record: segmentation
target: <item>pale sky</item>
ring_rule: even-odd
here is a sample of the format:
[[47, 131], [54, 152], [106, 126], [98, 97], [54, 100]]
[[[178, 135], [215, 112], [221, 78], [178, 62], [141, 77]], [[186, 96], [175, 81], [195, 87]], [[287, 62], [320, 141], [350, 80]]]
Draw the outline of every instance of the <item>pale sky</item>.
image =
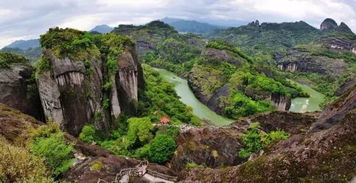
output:
[[261, 22], [292, 22], [302, 20], [316, 27], [326, 18], [333, 18], [337, 23], [344, 22], [356, 33], [356, 0], [0, 0], [0, 48], [16, 40], [38, 38], [39, 35], [44, 33], [51, 27], [70, 27], [82, 30], [88, 30], [99, 24], [107, 24], [113, 26], [120, 24], [142, 24], [147, 23], [152, 20], [161, 19], [165, 17], [171, 17], [189, 19], [220, 20], [239, 20], [248, 22], [257, 19]]

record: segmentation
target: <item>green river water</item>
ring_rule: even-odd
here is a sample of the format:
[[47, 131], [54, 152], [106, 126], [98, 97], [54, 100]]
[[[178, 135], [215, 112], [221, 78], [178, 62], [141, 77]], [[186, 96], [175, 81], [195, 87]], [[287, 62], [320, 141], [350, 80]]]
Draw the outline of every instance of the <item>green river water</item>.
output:
[[[158, 71], [165, 81], [174, 84], [176, 92], [182, 102], [188, 106], [192, 107], [194, 115], [195, 115], [201, 119], [206, 119], [213, 123], [214, 125], [219, 126], [227, 125], [233, 122], [234, 120], [226, 118], [217, 114], [199, 101], [195, 96], [191, 90], [188, 85], [187, 80], [181, 78], [175, 74], [169, 71], [162, 69], [155, 68], [156, 71]], [[306, 92], [310, 95], [310, 98], [296, 98], [292, 100], [291, 108], [290, 111], [295, 112], [309, 112], [316, 111], [320, 110], [319, 105], [323, 100], [323, 95], [319, 93], [307, 86], [299, 84], [303, 89]]]
[[316, 91], [309, 87], [310, 86], [300, 84], [296, 82], [293, 83], [295, 83], [302, 87], [303, 91], [307, 92], [310, 96], [309, 98], [300, 97], [292, 99], [291, 106], [289, 111], [294, 112], [302, 113], [307, 112], [321, 111], [320, 110], [319, 104], [323, 102], [324, 98], [324, 95]]
[[200, 119], [204, 119], [208, 120], [214, 124], [214, 125], [221, 126], [229, 124], [233, 122], [234, 120], [226, 118], [217, 114], [213, 111], [209, 109], [206, 105], [202, 104], [195, 96], [191, 90], [188, 85], [187, 80], [181, 78], [175, 74], [166, 70], [162, 69], [155, 69], [158, 71], [165, 81], [174, 84], [177, 95], [179, 96], [181, 101], [185, 104], [193, 108], [193, 114], [200, 118]]

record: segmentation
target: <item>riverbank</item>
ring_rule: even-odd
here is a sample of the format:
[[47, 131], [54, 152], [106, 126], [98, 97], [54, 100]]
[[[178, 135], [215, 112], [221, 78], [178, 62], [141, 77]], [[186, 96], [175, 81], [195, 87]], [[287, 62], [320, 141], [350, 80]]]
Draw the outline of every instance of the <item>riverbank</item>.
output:
[[213, 125], [220, 126], [231, 124], [234, 120], [226, 118], [217, 114], [199, 101], [189, 87], [187, 80], [184, 79], [171, 72], [164, 69], [161, 69], [155, 68], [160, 74], [163, 78], [165, 80], [170, 83], [174, 84], [174, 86], [178, 96], [179, 96], [181, 101], [185, 104], [193, 108], [193, 114], [203, 120], [207, 120], [211, 122]]

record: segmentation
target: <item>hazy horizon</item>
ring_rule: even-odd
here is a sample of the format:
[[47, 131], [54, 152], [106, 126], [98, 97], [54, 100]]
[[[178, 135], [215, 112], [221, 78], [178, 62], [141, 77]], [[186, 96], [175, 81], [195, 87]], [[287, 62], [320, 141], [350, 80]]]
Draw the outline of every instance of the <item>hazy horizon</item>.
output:
[[179, 0], [174, 1], [168, 0], [138, 0], [134, 1], [124, 0], [55, 0], [48, 2], [33, 0], [29, 0], [25, 3], [19, 0], [4, 0], [0, 2], [0, 47], [5, 46], [17, 40], [37, 39], [39, 35], [44, 33], [51, 27], [69, 27], [84, 30], [89, 30], [97, 25], [106, 24], [114, 27], [120, 24], [144, 24], [148, 22], [166, 17], [201, 21], [206, 23], [217, 24], [216, 22], [232, 22], [236, 21], [249, 22], [257, 19], [261, 22], [289, 22], [304, 21], [318, 29], [320, 24], [325, 18], [333, 18], [337, 23], [344, 22], [355, 32], [356, 28], [356, 0], [302, 0], [298, 1], [292, 0], [266, 0], [262, 1], [256, 0], [199, 0], [195, 1]]

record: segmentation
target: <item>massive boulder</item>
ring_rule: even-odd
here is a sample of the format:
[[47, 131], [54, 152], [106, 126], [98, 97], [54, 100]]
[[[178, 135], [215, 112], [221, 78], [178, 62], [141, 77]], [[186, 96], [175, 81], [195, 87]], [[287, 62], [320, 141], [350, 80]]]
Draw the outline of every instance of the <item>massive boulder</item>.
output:
[[0, 55], [0, 102], [15, 108], [40, 120], [43, 120], [43, 113], [40, 100], [38, 95], [36, 83], [34, 77], [33, 69], [29, 63], [29, 61], [23, 57], [19, 55], [14, 54], [5, 52], [1, 52]]
[[[95, 35], [95, 42], [90, 40], [92, 39], [89, 34], [71, 29], [57, 29], [52, 29], [46, 34], [41, 37], [41, 43], [44, 51], [40, 65], [45, 65], [38, 72], [38, 83], [40, 95], [43, 107], [47, 120], [52, 120], [59, 123], [68, 132], [73, 135], [78, 135], [84, 125], [91, 123], [100, 131], [107, 131], [113, 126], [112, 122], [118, 118], [121, 113], [132, 115], [136, 113], [136, 108], [138, 100], [138, 92], [139, 88], [143, 88], [144, 83], [142, 70], [137, 58], [133, 43], [127, 37], [112, 34], [102, 35]], [[64, 37], [62, 42], [55, 42], [51, 35], [54, 34], [73, 35], [67, 41]], [[84, 40], [88, 42], [81, 47], [66, 48], [63, 44], [71, 44], [79, 40]]]

